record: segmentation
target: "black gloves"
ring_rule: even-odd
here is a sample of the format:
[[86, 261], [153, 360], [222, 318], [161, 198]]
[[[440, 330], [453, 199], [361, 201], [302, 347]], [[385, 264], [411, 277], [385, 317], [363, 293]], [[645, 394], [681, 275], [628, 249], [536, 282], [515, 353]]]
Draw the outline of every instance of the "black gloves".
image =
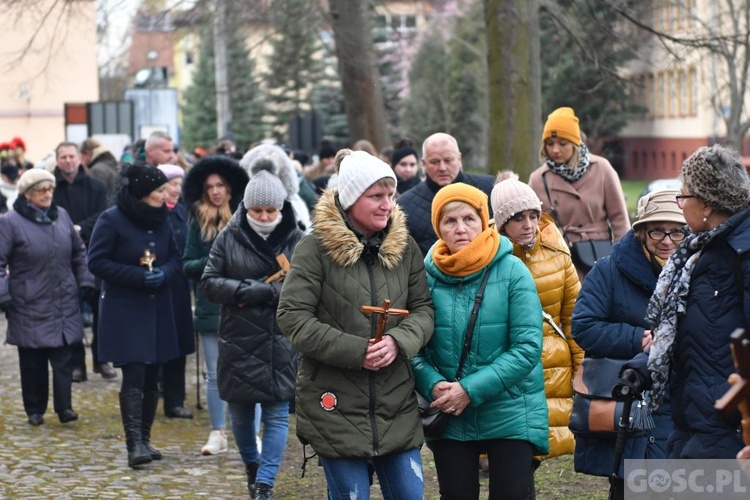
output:
[[89, 303], [94, 303], [92, 302], [98, 301], [99, 292], [96, 288], [88, 286], [82, 286], [79, 291], [81, 296], [83, 300]]
[[629, 397], [640, 398], [643, 391], [648, 390], [651, 386], [651, 380], [650, 376], [645, 376], [637, 370], [633, 368], [626, 368], [622, 371], [618, 384], [614, 387], [612, 395], [615, 400], [623, 400]]
[[273, 284], [267, 284], [259, 280], [245, 279], [240, 284], [235, 293], [235, 297], [240, 304], [269, 304], [278, 299], [278, 290], [280, 287]]
[[163, 270], [155, 267], [153, 271], [145, 271], [144, 282], [144, 286], [151, 289], [156, 289], [163, 285], [165, 281], [165, 274]]
[[2, 311], [7, 316], [14, 308], [12, 300], [8, 300], [0, 304], [0, 311]]

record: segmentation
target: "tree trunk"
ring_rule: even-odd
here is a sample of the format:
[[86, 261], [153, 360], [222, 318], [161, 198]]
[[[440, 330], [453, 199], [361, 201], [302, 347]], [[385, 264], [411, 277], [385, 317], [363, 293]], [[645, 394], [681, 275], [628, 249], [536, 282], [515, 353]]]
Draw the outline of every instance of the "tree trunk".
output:
[[538, 155], [541, 139], [541, 97], [538, 0], [484, 0], [487, 34], [488, 82], [489, 108], [488, 169], [491, 173], [507, 169], [513, 169], [524, 183], [528, 180], [530, 173], [539, 163]]
[[368, 139], [378, 150], [390, 144], [387, 129], [387, 122], [383, 95], [375, 53], [370, 19], [369, 0], [330, 0], [330, 14], [333, 28], [349, 131], [349, 137], [352, 142], [362, 139]]
[[231, 130], [231, 121], [232, 121], [228, 80], [227, 52], [226, 35], [227, 28], [226, 23], [226, 0], [216, 0], [213, 26], [214, 40], [216, 85], [217, 137], [220, 139], [226, 136]]

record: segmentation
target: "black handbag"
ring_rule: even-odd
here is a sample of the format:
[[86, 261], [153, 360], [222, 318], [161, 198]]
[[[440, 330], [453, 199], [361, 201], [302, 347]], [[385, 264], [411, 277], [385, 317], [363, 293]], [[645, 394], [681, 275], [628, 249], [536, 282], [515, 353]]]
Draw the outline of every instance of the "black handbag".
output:
[[[616, 401], [612, 396], [613, 389], [619, 383], [621, 369], [631, 360], [604, 358], [584, 358], [573, 379], [574, 399], [568, 428], [575, 434], [590, 437], [614, 438], [617, 433], [624, 405], [624, 401]], [[645, 429], [653, 427], [653, 422], [643, 401], [636, 401], [632, 409], [629, 424], [629, 432], [633, 434], [639, 433]]]
[[611, 433], [613, 438], [618, 427], [619, 419], [622, 413], [623, 403], [615, 401], [612, 397], [612, 391], [619, 381], [619, 374], [622, 367], [628, 360], [619, 360], [607, 358], [584, 358], [573, 379], [574, 400], [570, 418], [569, 427], [573, 433], [586, 435]]
[[[414, 392], [417, 399], [419, 416], [423, 427], [424, 434], [428, 437], [437, 438], [441, 436], [445, 430], [449, 422], [450, 415], [430, 406], [430, 401], [415, 390]], [[465, 335], [463, 348], [455, 378], [455, 381], [459, 381], [461, 377], [460, 375], [472, 341], [474, 327], [489, 275], [489, 269], [486, 269], [483, 276], [481, 283], [476, 294], [472, 311]]]
[[589, 272], [597, 260], [610, 254], [612, 249], [613, 244], [611, 240], [585, 240], [570, 244], [571, 257], [574, 263], [575, 267], [585, 273]]
[[585, 274], [591, 270], [597, 260], [610, 254], [613, 245], [612, 239], [592, 240], [587, 240], [571, 243], [568, 238], [564, 228], [559, 219], [554, 203], [552, 202], [546, 178], [546, 171], [542, 176], [545, 191], [549, 201], [551, 214], [556, 224], [562, 233], [570, 249], [572, 259], [576, 269]]

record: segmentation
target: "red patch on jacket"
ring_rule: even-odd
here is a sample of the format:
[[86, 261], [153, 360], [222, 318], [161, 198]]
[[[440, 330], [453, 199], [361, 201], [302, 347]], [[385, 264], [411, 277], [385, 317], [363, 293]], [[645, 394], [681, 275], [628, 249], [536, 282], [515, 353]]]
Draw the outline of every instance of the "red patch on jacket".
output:
[[321, 395], [320, 400], [320, 404], [323, 410], [328, 411], [328, 412], [332, 411], [336, 408], [337, 404], [337, 397], [334, 393], [330, 392], [326, 392]]

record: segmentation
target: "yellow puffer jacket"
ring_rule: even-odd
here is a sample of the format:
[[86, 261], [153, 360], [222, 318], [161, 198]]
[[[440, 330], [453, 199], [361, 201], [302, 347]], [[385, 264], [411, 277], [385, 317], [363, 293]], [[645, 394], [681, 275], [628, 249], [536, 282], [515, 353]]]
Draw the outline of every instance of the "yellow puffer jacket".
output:
[[545, 390], [549, 412], [549, 434], [550, 454], [537, 459], [549, 458], [574, 452], [574, 437], [568, 428], [568, 424], [572, 405], [572, 384], [573, 374], [583, 360], [584, 352], [573, 339], [571, 332], [571, 318], [576, 300], [581, 286], [567, 246], [562, 235], [549, 215], [543, 212], [539, 225], [536, 242], [531, 250], [514, 243], [514, 254], [524, 262], [534, 278], [543, 309], [560, 328], [564, 336], [558, 333], [547, 317], [543, 324], [543, 345], [542, 358], [545, 382]]

